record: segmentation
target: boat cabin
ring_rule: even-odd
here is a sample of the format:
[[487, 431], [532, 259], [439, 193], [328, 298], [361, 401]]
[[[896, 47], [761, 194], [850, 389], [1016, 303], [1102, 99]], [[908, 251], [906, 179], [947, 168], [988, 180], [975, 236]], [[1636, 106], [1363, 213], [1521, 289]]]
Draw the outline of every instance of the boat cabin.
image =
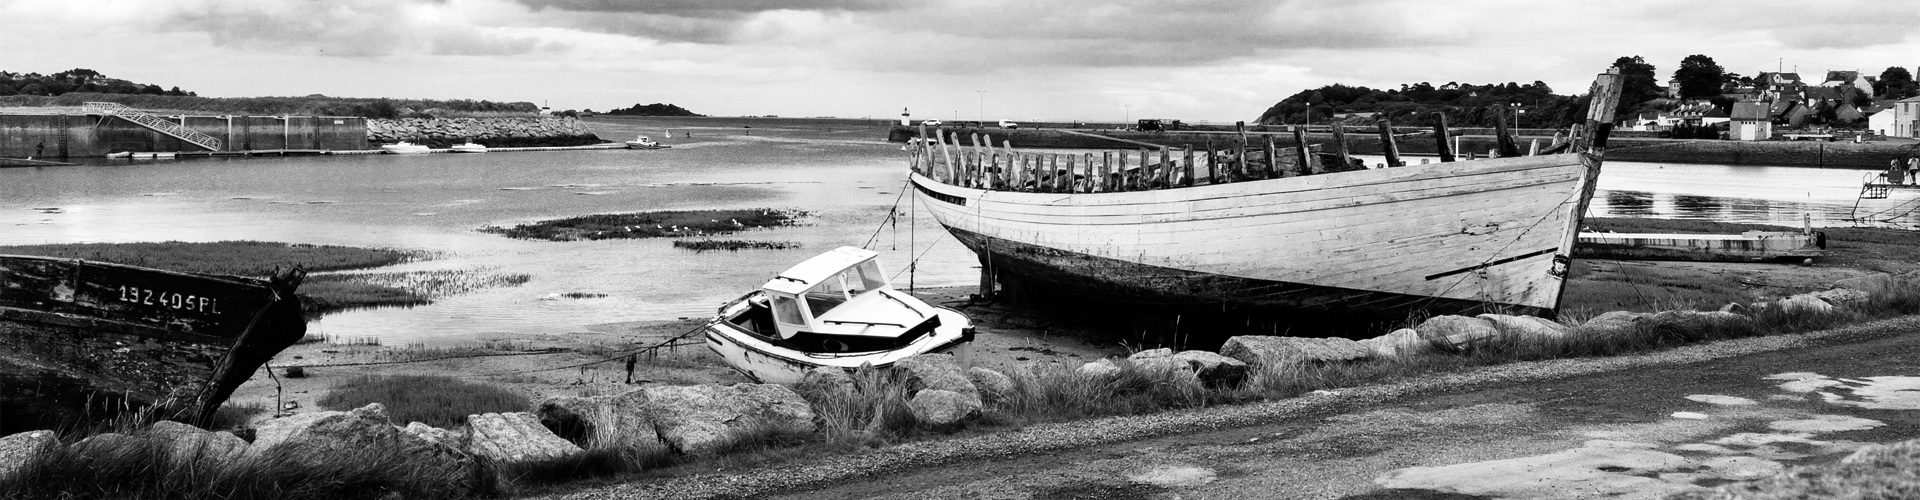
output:
[[865, 352], [899, 348], [931, 332], [939, 325], [938, 316], [930, 305], [892, 289], [876, 258], [877, 252], [850, 247], [840, 247], [807, 260], [781, 273], [766, 283], [759, 292], [746, 298], [750, 305], [740, 316], [728, 320], [772, 343], [804, 352], [827, 353]]

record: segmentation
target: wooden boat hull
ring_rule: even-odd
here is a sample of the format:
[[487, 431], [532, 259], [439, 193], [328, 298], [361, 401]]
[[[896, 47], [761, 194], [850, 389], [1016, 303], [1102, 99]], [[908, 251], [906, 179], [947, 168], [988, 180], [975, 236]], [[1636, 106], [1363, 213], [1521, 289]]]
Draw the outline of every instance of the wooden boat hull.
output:
[[1825, 238], [1823, 233], [1804, 234], [1797, 232], [1756, 232], [1740, 234], [1647, 234], [1625, 233], [1580, 233], [1576, 250], [1576, 257], [1629, 260], [1667, 260], [1733, 262], [1757, 262], [1784, 259], [1798, 260], [1824, 256]]
[[1499, 311], [1551, 316], [1557, 308], [1577, 229], [1600, 161], [1588, 154], [1563, 154], [1422, 165], [1153, 190], [1100, 193], [1049, 193], [981, 190], [950, 185], [917, 172], [911, 176], [919, 201], [960, 241], [975, 251], [988, 272], [1096, 299], [1135, 304], [1243, 309], [1305, 309], [1385, 317]]
[[67, 259], [0, 255], [0, 431], [42, 428], [110, 417], [119, 410], [149, 407], [157, 416], [204, 422], [231, 393], [273, 355], [298, 341], [306, 332], [298, 298], [292, 293], [305, 274], [295, 269], [269, 280], [181, 273], [130, 266]]

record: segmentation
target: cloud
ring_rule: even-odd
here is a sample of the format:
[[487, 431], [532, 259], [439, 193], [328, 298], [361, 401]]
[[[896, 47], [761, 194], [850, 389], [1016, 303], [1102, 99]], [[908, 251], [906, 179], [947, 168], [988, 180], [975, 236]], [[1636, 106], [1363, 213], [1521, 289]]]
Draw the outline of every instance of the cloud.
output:
[[632, 13], [665, 16], [707, 19], [739, 19], [756, 13], [787, 10], [794, 11], [878, 11], [898, 9], [915, 2], [892, 0], [629, 0], [515, 0], [536, 10], [550, 9], [559, 11], [603, 13]]
[[206, 32], [215, 45], [283, 51], [298, 51], [338, 57], [374, 57], [409, 54], [460, 55], [514, 55], [565, 49], [566, 45], [507, 33], [495, 26], [475, 23], [467, 10], [481, 7], [475, 3], [428, 0], [268, 0], [243, 2], [217, 2], [217, 6], [193, 2], [176, 3], [157, 15], [164, 30]]

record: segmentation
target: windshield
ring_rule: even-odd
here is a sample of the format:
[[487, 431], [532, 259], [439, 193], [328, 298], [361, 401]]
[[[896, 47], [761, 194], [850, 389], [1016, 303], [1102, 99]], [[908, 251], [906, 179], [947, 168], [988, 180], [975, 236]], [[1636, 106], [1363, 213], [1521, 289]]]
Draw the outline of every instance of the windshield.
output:
[[831, 310], [848, 301], [879, 288], [886, 286], [887, 282], [881, 274], [877, 262], [871, 260], [847, 269], [827, 278], [804, 294], [809, 307], [816, 318], [824, 315]]

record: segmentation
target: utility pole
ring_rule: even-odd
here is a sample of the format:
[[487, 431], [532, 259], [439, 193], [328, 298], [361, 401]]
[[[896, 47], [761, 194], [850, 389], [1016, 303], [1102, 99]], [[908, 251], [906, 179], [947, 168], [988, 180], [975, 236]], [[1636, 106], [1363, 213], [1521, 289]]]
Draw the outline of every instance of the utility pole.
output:
[[979, 119], [984, 125], [984, 90], [978, 90], [976, 91], [979, 96]]
[[1131, 122], [1130, 115], [1130, 104], [1123, 104], [1124, 114], [1123, 123]]

